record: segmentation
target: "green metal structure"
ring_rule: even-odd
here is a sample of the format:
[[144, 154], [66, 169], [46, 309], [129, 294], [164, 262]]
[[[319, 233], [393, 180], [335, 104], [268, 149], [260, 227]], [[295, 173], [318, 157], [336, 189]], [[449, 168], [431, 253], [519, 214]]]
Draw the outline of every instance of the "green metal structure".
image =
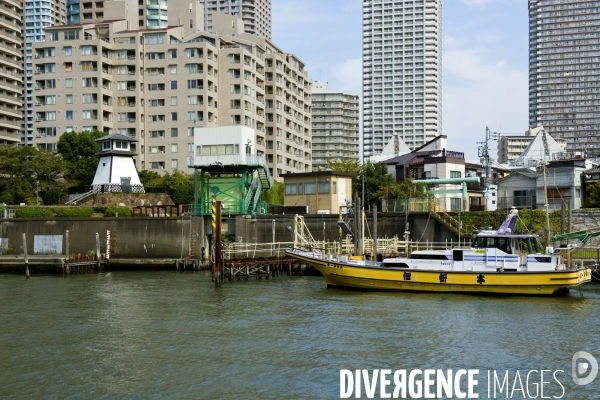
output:
[[450, 184], [461, 184], [461, 189], [435, 189], [429, 191], [435, 194], [452, 194], [461, 193], [463, 198], [463, 204], [467, 204], [468, 202], [467, 183], [479, 183], [480, 179], [477, 177], [467, 177], [463, 178], [436, 179], [413, 180], [413, 184], [422, 183], [427, 185]]
[[595, 232], [580, 231], [564, 234], [559, 235], [552, 237], [552, 241], [576, 240], [578, 240], [584, 245], [592, 238], [600, 236], [600, 232]]
[[222, 204], [222, 215], [245, 215], [268, 214], [269, 210], [268, 204], [262, 203], [261, 198], [265, 191], [273, 187], [273, 179], [267, 166], [265, 157], [261, 155], [236, 155], [225, 155], [221, 157], [189, 157], [188, 166], [195, 169], [194, 215], [210, 215], [213, 196]]

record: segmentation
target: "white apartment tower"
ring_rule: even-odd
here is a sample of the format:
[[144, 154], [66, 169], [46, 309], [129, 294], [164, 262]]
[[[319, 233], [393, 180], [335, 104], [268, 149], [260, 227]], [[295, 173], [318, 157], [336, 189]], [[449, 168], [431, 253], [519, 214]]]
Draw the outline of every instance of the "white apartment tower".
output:
[[271, 25], [272, 17], [271, 4], [271, 0], [198, 0], [205, 6], [205, 27], [208, 32], [213, 32], [214, 23], [213, 16], [214, 11], [232, 15], [241, 18], [244, 22], [244, 32], [262, 37], [271, 40], [272, 36]]
[[418, 148], [442, 133], [441, 124], [441, 27], [442, 7], [441, 0], [363, 0], [363, 90], [364, 100], [363, 123], [363, 157], [369, 157], [380, 153], [395, 133], [412, 149]]
[[567, 151], [586, 153], [591, 157], [600, 157], [600, 95], [598, 91], [598, 82], [600, 78], [600, 10], [596, 1], [570, 0], [529, 0], [530, 37], [529, 60], [529, 124], [531, 129], [542, 124], [553, 138], [564, 138], [567, 143]]

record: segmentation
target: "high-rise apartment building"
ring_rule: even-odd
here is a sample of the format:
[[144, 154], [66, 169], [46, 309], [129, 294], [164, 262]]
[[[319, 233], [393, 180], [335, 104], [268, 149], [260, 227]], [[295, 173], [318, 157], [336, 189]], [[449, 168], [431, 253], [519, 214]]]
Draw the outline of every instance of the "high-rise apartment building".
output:
[[380, 153], [395, 133], [412, 149], [417, 148], [441, 134], [442, 105], [441, 100], [441, 29], [442, 7], [441, 0], [363, 0], [363, 7], [363, 147], [364, 157], [369, 157]]
[[64, 0], [50, 0], [39, 2], [22, 2], [25, 4], [24, 13], [24, 23], [22, 29], [22, 34], [24, 39], [23, 54], [24, 85], [23, 96], [24, 103], [23, 112], [23, 124], [21, 132], [21, 143], [25, 145], [33, 145], [33, 86], [32, 82], [33, 72], [32, 68], [33, 62], [33, 58], [32, 49], [33, 43], [45, 40], [45, 28], [56, 25], [66, 24], [66, 4]]
[[205, 6], [205, 26], [207, 31], [213, 32], [215, 26], [213, 14], [216, 11], [241, 18], [244, 22], [244, 32], [262, 37], [270, 40], [272, 38], [271, 23], [272, 19], [271, 0], [199, 0]]
[[359, 161], [359, 96], [340, 92], [333, 92], [327, 91], [327, 84], [322, 82], [314, 82], [312, 89], [312, 161], [313, 170], [319, 169], [326, 169], [329, 163], [333, 161]]
[[22, 34], [22, 7], [21, 2], [14, 0], [4, 0], [0, 10], [1, 23], [0, 36], [0, 143], [7, 143], [16, 144], [22, 142], [19, 134], [23, 115], [22, 104], [23, 75], [22, 54], [23, 39]]
[[600, 157], [600, 115], [597, 110], [600, 105], [600, 95], [597, 87], [600, 80], [600, 12], [597, 2], [580, 0], [529, 0], [529, 39], [529, 124], [531, 129], [542, 124], [553, 138], [565, 137], [567, 144], [567, 151], [576, 151], [587, 152], [588, 156]]
[[[112, 22], [59, 26], [46, 29], [46, 42], [34, 44], [35, 144], [53, 150], [62, 132], [92, 130], [122, 134], [138, 140], [136, 161], [138, 169], [162, 171], [182, 170], [188, 172], [186, 158], [194, 154], [194, 127], [241, 125], [254, 129], [256, 136], [256, 152], [265, 155], [274, 178], [286, 173], [311, 171], [311, 156], [310, 81], [302, 63], [296, 56], [282, 51], [268, 40], [242, 32], [244, 22], [231, 16], [223, 35], [195, 31], [193, 27], [203, 23], [203, 14], [198, 14], [193, 24], [152, 29], [129, 29], [131, 22], [123, 19]], [[177, 16], [169, 12], [169, 18]], [[137, 14], [130, 19], [137, 20]]]
[[165, 28], [169, 26], [184, 25], [194, 25], [195, 30], [204, 30], [204, 23], [198, 23], [196, 13], [203, 15], [204, 10], [200, 0], [177, 1], [157, 0], [67, 0], [67, 24], [97, 23], [107, 20], [106, 13], [115, 14], [110, 10], [114, 8], [124, 11], [124, 15], [118, 15], [119, 19], [125, 17], [129, 22], [128, 29], [146, 29]]

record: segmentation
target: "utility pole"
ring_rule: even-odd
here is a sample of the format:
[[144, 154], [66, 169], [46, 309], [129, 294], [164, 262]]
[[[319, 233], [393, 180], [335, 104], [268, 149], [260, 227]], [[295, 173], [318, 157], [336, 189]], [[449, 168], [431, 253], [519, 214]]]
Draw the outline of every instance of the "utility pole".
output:
[[491, 176], [491, 172], [493, 160], [490, 156], [489, 151], [489, 142], [494, 140], [498, 140], [499, 136], [499, 133], [490, 131], [489, 127], [486, 127], [486, 137], [484, 142], [478, 142], [478, 144], [481, 144], [478, 149], [478, 154], [483, 167], [485, 172], [484, 183], [484, 197], [487, 205], [488, 195], [490, 188], [489, 180]]

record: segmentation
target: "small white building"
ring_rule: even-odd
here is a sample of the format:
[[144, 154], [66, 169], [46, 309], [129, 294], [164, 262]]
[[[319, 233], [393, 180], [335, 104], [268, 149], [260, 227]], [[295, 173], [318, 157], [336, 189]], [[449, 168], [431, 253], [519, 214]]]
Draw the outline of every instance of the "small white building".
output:
[[132, 151], [131, 144], [138, 140], [119, 134], [112, 134], [95, 140], [101, 143], [102, 150], [97, 155], [100, 159], [92, 185], [92, 190], [96, 192], [107, 193], [113, 192], [136, 193], [145, 193], [144, 188], [140, 181], [133, 157], [138, 155]]
[[256, 135], [254, 129], [237, 125], [235, 126], [229, 126], [209, 128], [195, 128], [194, 133], [194, 139], [195, 155], [188, 158], [188, 167], [214, 165], [219, 163], [223, 165], [234, 165], [255, 164], [260, 160], [260, 164], [266, 164], [265, 154], [257, 154], [256, 145]]

